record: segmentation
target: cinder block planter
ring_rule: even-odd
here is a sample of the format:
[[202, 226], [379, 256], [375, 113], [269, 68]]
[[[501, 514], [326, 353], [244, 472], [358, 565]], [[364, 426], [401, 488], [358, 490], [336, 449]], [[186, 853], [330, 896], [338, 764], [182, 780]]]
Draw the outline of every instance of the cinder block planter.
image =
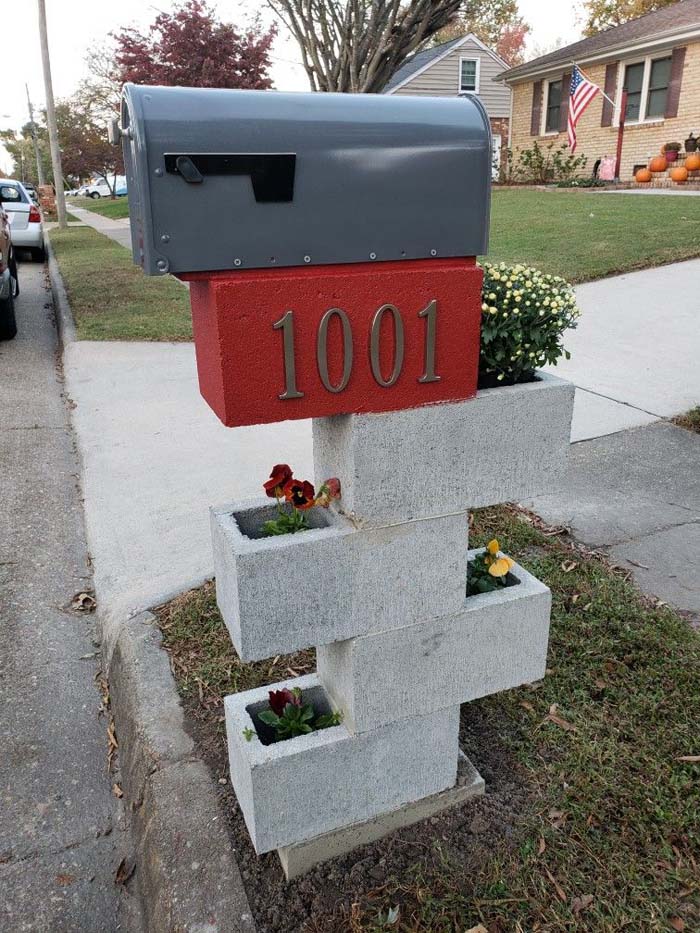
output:
[[[545, 673], [551, 602], [551, 590], [517, 564], [510, 572], [517, 584], [493, 592], [466, 597], [459, 613], [399, 630], [386, 631], [321, 647], [317, 652], [318, 675], [337, 706], [343, 710], [347, 727], [358, 734], [376, 728], [378, 723], [387, 723], [438, 710], [541, 679]], [[480, 552], [470, 551], [470, 557]]]
[[342, 509], [369, 524], [378, 525], [518, 500], [552, 489], [564, 470], [569, 444], [574, 392], [573, 384], [546, 373], [540, 373], [534, 382], [479, 391], [475, 399], [383, 414], [338, 416], [313, 420], [314, 463], [317, 481], [327, 476], [341, 476], [343, 485]]
[[320, 712], [330, 709], [329, 700], [315, 674], [224, 698], [232, 783], [256, 852], [262, 853], [311, 838], [349, 824], [366, 820], [454, 785], [457, 773], [459, 707], [389, 725], [360, 736], [352, 736], [344, 724], [270, 745], [263, 745], [257, 735], [247, 742], [242, 730], [256, 728], [256, 714], [267, 706], [268, 690], [299, 686]]
[[217, 601], [237, 652], [246, 661], [262, 659], [371, 632], [409, 625], [421, 619], [437, 617], [458, 610], [463, 598], [462, 582], [466, 572], [468, 526], [466, 515], [451, 515], [384, 528], [359, 528], [333, 510], [312, 509], [308, 514], [313, 529], [295, 534], [268, 538], [255, 537], [262, 523], [276, 513], [268, 498], [256, 502], [211, 509]]

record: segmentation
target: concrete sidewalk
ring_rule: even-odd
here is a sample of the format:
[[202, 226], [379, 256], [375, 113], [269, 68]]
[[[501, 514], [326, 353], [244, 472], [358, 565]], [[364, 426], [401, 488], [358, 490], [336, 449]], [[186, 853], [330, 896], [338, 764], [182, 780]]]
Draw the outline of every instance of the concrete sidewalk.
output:
[[180, 343], [72, 342], [66, 349], [64, 362], [68, 395], [75, 404], [73, 419], [79, 438], [82, 460], [87, 534], [108, 641], [113, 630], [112, 622], [121, 623], [127, 616], [203, 581], [213, 573], [208, 511], [210, 506], [259, 495], [274, 463], [289, 462], [298, 476], [313, 479], [310, 421], [298, 421], [250, 428], [226, 429], [199, 395], [193, 345]]
[[128, 218], [109, 218], [83, 207], [71, 204], [68, 210], [82, 222], [92, 227], [131, 251], [131, 242], [130, 223]]
[[582, 315], [577, 329], [564, 335], [564, 344], [572, 353], [571, 361], [562, 360], [550, 371], [573, 382], [577, 386], [572, 441], [592, 438], [643, 425], [684, 412], [700, 402], [700, 259], [684, 262], [614, 277], [578, 286], [576, 292]]
[[526, 503], [549, 523], [566, 525], [578, 540], [604, 550], [619, 564], [629, 569], [642, 590], [684, 610], [694, 623], [700, 621], [700, 436], [665, 421], [572, 445], [567, 479], [560, 489]]

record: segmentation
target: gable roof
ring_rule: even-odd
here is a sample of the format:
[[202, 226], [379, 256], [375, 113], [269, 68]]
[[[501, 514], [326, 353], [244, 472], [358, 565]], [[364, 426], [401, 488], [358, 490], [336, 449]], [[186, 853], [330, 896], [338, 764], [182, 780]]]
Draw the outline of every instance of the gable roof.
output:
[[509, 69], [497, 78], [508, 82], [540, 73], [560, 65], [567, 65], [576, 60], [591, 60], [629, 45], [642, 44], [646, 40], [662, 39], [700, 27], [700, 0], [682, 0], [676, 3], [604, 31], [516, 67]]
[[416, 76], [447, 56], [452, 51], [469, 42], [476, 44], [482, 50], [507, 69], [507, 63], [489, 48], [472, 33], [445, 43], [414, 53], [395, 73], [384, 88], [382, 93], [390, 93], [403, 86]]

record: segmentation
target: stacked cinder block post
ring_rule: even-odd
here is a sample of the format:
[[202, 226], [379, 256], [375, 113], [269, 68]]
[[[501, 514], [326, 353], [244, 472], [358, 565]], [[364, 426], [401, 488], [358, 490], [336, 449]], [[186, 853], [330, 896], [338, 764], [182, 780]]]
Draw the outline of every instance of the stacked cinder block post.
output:
[[[238, 654], [246, 661], [317, 646], [317, 674], [225, 698], [232, 781], [257, 852], [282, 849], [285, 867], [290, 846], [308, 843], [334, 831], [378, 819], [456, 786], [458, 763], [458, 721], [460, 703], [541, 678], [545, 670], [550, 610], [550, 590], [519, 566], [512, 568], [513, 586], [467, 598], [468, 508], [524, 497], [550, 484], [562, 470], [569, 441], [574, 386], [544, 374], [534, 383], [483, 391], [470, 401], [379, 414], [345, 415], [313, 420], [315, 480], [338, 475], [343, 491], [340, 510], [315, 511], [312, 531], [268, 539], [255, 534], [274, 509], [266, 500], [211, 510], [218, 601]], [[268, 689], [299, 685], [318, 711], [342, 710], [342, 725], [266, 746], [255, 736], [256, 714], [266, 706]]]

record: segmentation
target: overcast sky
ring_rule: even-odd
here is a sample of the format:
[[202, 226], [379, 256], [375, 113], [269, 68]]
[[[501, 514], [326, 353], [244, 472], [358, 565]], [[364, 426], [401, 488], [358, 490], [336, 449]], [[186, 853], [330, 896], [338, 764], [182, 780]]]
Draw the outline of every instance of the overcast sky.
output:
[[[145, 26], [152, 21], [158, 10], [170, 8], [170, 0], [152, 4], [145, 0], [119, 0], [115, 3], [91, 0], [46, 0], [54, 90], [57, 98], [69, 96], [85, 73], [84, 57], [91, 44], [99, 42], [111, 31], [127, 25]], [[11, 41], [6, 27], [3, 46], [3, 92], [0, 98], [0, 128], [18, 128], [28, 119], [25, 86], [27, 82], [36, 110], [44, 106], [44, 95], [35, 0], [11, 4], [11, 12], [4, 17], [5, 27], [11, 22]], [[520, 0], [521, 13], [532, 28], [529, 49], [548, 47], [558, 40], [573, 41], [579, 34], [574, 6], [568, 3], [556, 3], [551, 0]], [[280, 35], [274, 48], [273, 75], [275, 87], [284, 90], [308, 90], [306, 78], [298, 62], [297, 46], [289, 36]], [[260, 10], [268, 21], [270, 16], [261, 0], [213, 0], [221, 17], [239, 24], [246, 15]], [[9, 159], [0, 147], [0, 168], [9, 168]]]

